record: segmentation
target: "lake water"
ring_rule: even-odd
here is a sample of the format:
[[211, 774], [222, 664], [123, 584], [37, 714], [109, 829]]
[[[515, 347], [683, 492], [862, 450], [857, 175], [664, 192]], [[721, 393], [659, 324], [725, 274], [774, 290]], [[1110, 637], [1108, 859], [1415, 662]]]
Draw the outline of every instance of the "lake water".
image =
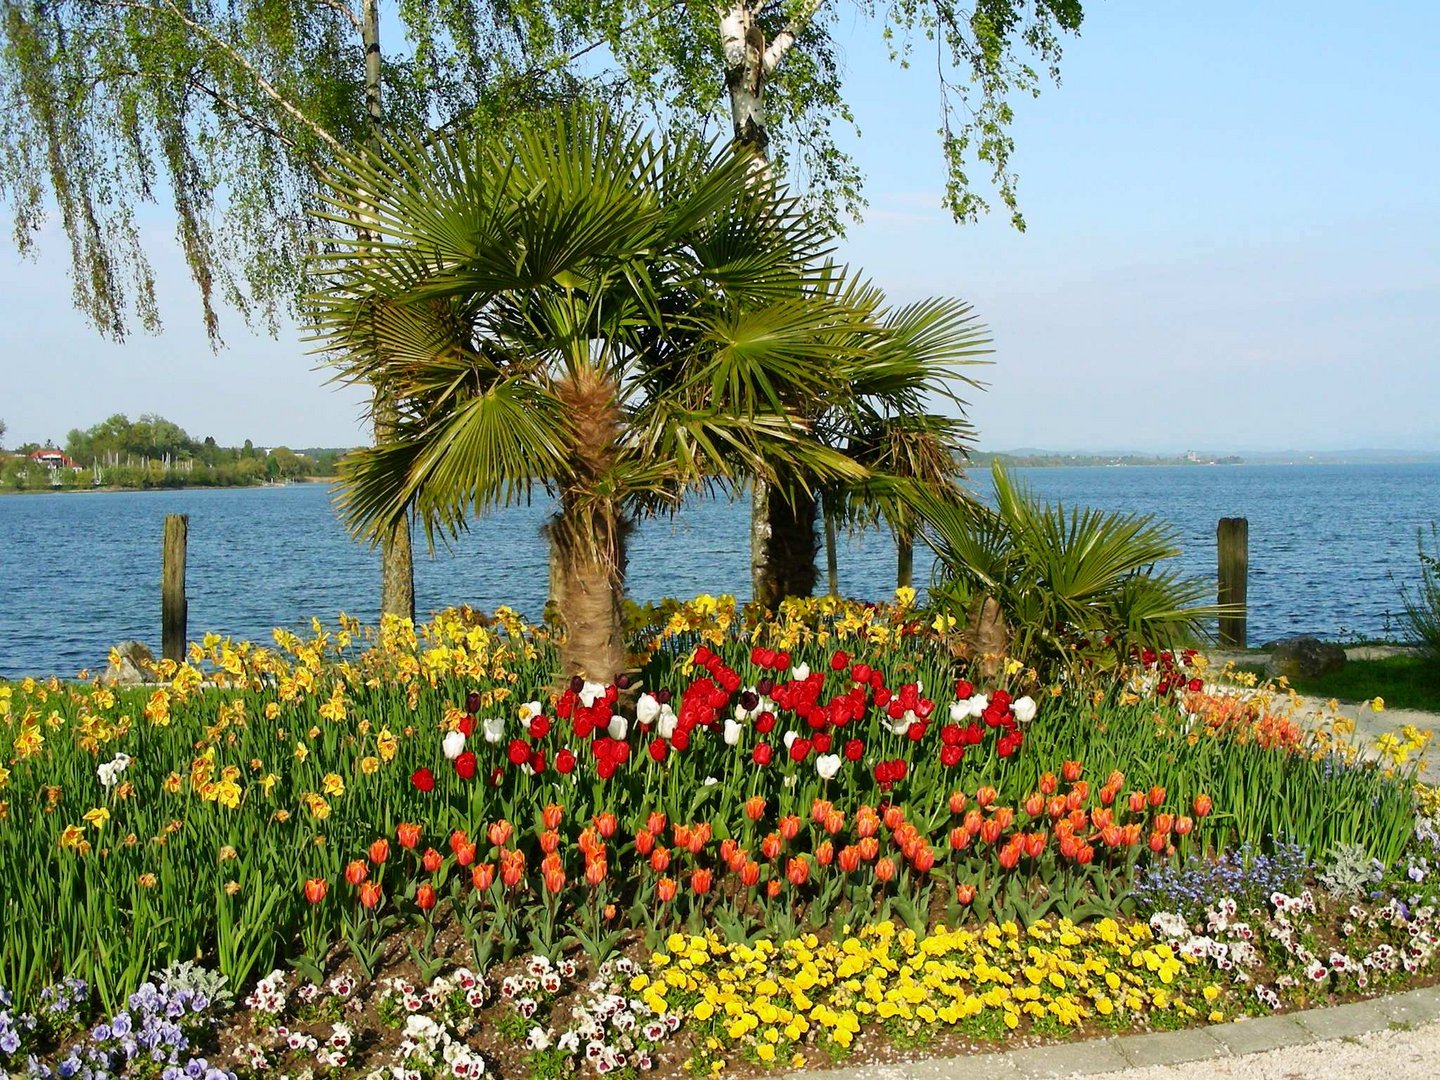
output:
[[[0, 497], [0, 676], [74, 672], [102, 665], [112, 643], [132, 637], [158, 645], [160, 548], [164, 516], [189, 514], [188, 587], [190, 634], [210, 631], [268, 642], [272, 626], [304, 628], [313, 614], [330, 623], [340, 610], [374, 622], [378, 600], [378, 557], [343, 533], [323, 484], [229, 490], [47, 494]], [[1153, 514], [1175, 527], [1184, 551], [1182, 568], [1214, 580], [1216, 522], [1223, 516], [1246, 516], [1250, 523], [1249, 637], [1253, 644], [1304, 631], [1331, 638], [1398, 634], [1398, 582], [1417, 579], [1416, 529], [1440, 516], [1440, 465], [1326, 466], [1063, 468], [1021, 470], [1024, 481], [1043, 497], [1076, 505]], [[538, 531], [549, 509], [537, 503], [480, 520], [452, 550], [416, 556], [417, 603], [421, 613], [462, 602], [487, 610], [505, 602], [534, 618], [543, 608], [548, 584], [546, 549]], [[748, 595], [748, 505], [706, 500], [687, 508], [674, 519], [642, 524], [632, 546], [629, 583], [636, 600], [704, 593]], [[843, 593], [879, 599], [894, 590], [894, 551], [885, 535], [842, 537], [839, 559]], [[916, 580], [929, 579], [923, 548], [916, 553]]]

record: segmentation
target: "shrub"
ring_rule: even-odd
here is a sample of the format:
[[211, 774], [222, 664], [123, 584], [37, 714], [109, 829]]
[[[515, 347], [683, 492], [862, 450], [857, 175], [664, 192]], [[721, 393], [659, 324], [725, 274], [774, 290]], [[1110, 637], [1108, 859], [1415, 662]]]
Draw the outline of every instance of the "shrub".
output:
[[1440, 664], [1440, 529], [1432, 522], [1431, 535], [1433, 553], [1426, 550], [1423, 530], [1417, 530], [1417, 552], [1420, 563], [1421, 580], [1414, 590], [1402, 585], [1401, 594], [1406, 620], [1412, 638], [1421, 645], [1427, 657], [1435, 664]]

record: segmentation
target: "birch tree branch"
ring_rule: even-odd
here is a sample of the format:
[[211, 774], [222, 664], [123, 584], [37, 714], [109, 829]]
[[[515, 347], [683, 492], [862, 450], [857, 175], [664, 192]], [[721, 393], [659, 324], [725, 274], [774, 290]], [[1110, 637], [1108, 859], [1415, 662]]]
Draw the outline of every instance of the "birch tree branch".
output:
[[808, 0], [801, 12], [776, 34], [765, 50], [762, 59], [764, 70], [767, 75], [773, 72], [785, 55], [795, 44], [798, 34], [818, 12], [825, 0]]

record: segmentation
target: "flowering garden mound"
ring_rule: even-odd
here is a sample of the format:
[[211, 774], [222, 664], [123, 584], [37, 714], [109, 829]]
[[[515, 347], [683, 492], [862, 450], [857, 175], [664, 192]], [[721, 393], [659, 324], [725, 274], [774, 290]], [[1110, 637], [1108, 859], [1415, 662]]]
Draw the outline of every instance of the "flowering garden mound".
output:
[[277, 631], [274, 649], [208, 638], [143, 691], [53, 680], [0, 687], [0, 1072], [42, 1076], [372, 1075], [402, 1077], [721, 1071], [893, 1054], [897, 1048], [961, 1049], [1011, 1039], [1213, 1022], [1391, 988], [1431, 976], [1437, 946], [1435, 797], [1413, 779], [1428, 736], [1410, 730], [1367, 756], [1342, 730], [1304, 731], [1273, 711], [1270, 697], [1215, 686], [1195, 654], [1140, 654], [1119, 680], [1051, 686], [1021, 661], [986, 663], [992, 679], [955, 661], [945, 617], [917, 611], [908, 592], [890, 606], [809, 600], [761, 618], [707, 597], [635, 613], [635, 673], [612, 686], [552, 682], [555, 642], [502, 608], [492, 619], [462, 610], [365, 633], [349, 619], [308, 639]]

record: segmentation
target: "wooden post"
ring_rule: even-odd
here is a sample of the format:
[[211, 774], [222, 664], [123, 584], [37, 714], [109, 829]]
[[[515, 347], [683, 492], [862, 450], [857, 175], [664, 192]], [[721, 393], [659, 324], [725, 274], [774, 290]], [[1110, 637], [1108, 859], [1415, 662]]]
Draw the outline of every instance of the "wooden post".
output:
[[1219, 642], [1223, 647], [1246, 648], [1246, 618], [1248, 555], [1248, 520], [1244, 518], [1221, 518], [1217, 530], [1218, 570], [1218, 600], [1221, 605], [1230, 605], [1236, 608], [1235, 613], [1222, 615], [1219, 619]]
[[188, 515], [167, 515], [165, 520], [162, 562], [162, 657], [180, 663], [185, 657], [188, 611], [185, 585]]

